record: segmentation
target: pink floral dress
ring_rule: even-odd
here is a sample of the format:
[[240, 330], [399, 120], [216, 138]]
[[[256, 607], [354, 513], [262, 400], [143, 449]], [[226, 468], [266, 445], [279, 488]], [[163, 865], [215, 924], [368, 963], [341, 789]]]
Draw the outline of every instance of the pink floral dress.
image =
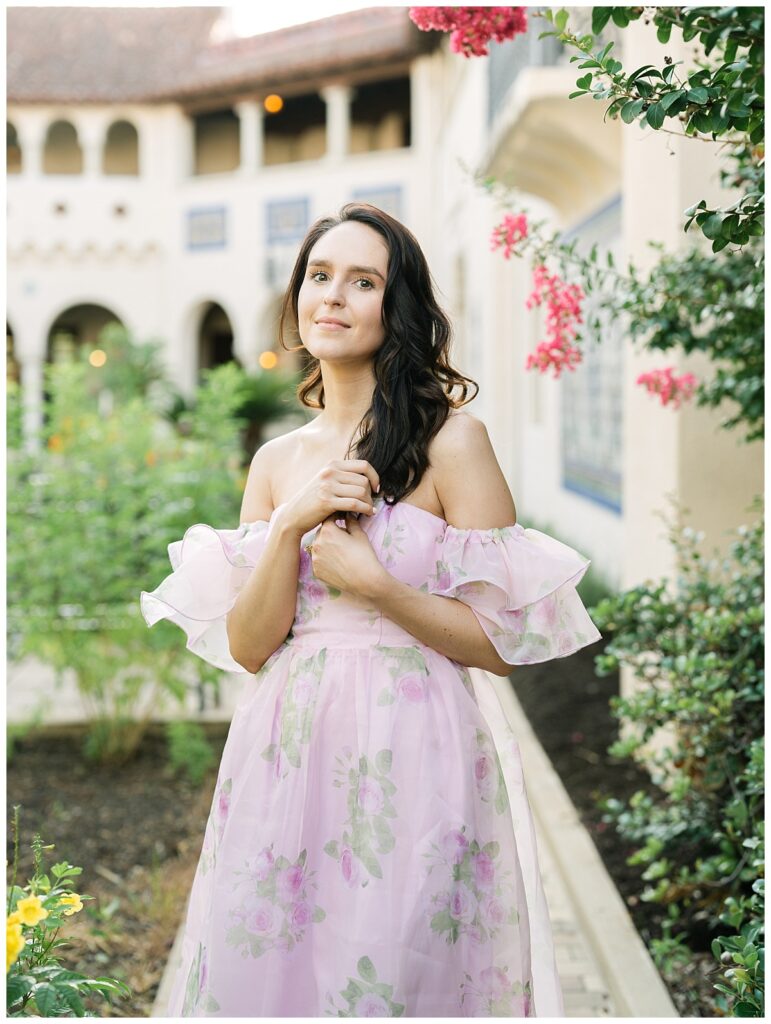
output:
[[[413, 1016], [563, 1016], [563, 1005], [518, 746], [490, 680], [426, 646], [375, 608], [314, 578], [308, 547], [316, 529], [302, 538], [296, 614], [290, 634], [254, 677], [246, 679], [230, 727], [184, 925], [181, 965], [173, 982], [168, 1016]], [[457, 529], [428, 511], [403, 501], [389, 507], [381, 497], [361, 523], [383, 565], [398, 579], [428, 593], [455, 598], [470, 606], [501, 657], [513, 666], [563, 657], [601, 638], [575, 589], [590, 561], [553, 537], [519, 525], [494, 529]], [[223, 530], [197, 523], [168, 548], [173, 571], [152, 593], [141, 593], [141, 610], [149, 626], [165, 617], [186, 631], [188, 649], [222, 670], [244, 672], [229, 654], [224, 618], [263, 552], [276, 512], [270, 518]]]

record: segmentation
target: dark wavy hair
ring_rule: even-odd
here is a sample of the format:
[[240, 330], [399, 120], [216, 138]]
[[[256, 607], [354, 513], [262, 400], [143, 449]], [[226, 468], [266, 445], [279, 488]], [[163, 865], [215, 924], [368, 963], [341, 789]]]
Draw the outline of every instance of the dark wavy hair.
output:
[[[417, 239], [402, 223], [370, 203], [352, 202], [343, 206], [337, 215], [320, 218], [311, 227], [301, 245], [282, 304], [278, 334], [283, 348], [287, 322], [299, 337], [298, 298], [312, 247], [329, 229], [348, 221], [357, 221], [373, 228], [385, 239], [389, 255], [382, 310], [385, 339], [373, 357], [375, 382], [371, 404], [355, 430], [361, 434], [352, 457], [368, 461], [379, 474], [381, 495], [390, 495], [393, 505], [415, 489], [428, 466], [428, 444], [447, 419], [451, 408], [459, 408], [478, 395], [479, 384], [452, 368], [447, 357], [452, 335], [451, 323], [436, 301], [431, 274]], [[324, 409], [324, 389], [319, 360], [307, 353], [312, 364], [297, 389], [297, 398], [307, 407]], [[470, 384], [477, 389], [467, 398]], [[452, 397], [455, 389], [460, 388], [460, 397]]]

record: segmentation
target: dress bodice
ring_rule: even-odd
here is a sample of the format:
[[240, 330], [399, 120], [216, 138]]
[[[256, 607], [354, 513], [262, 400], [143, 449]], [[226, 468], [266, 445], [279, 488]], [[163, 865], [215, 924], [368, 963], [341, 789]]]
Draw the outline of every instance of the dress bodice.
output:
[[[458, 529], [429, 511], [405, 501], [389, 506], [382, 497], [375, 499], [375, 514], [358, 519], [383, 567], [397, 579], [427, 593], [458, 599], [470, 606], [502, 659], [511, 665], [565, 656], [601, 637], [575, 590], [591, 561], [553, 537], [520, 524], [490, 529]], [[230, 656], [225, 625], [226, 616], [263, 552], [280, 505], [267, 521], [259, 520], [231, 529], [217, 529], [206, 524], [191, 525], [181, 540], [168, 545], [173, 572], [152, 593], [141, 594], [141, 611], [149, 625], [163, 617], [175, 622], [188, 634], [188, 648], [214, 665], [234, 671], [246, 671]], [[415, 643], [415, 637], [367, 601], [329, 586], [314, 576], [309, 549], [319, 525], [302, 536], [295, 618], [288, 641], [336, 647]]]

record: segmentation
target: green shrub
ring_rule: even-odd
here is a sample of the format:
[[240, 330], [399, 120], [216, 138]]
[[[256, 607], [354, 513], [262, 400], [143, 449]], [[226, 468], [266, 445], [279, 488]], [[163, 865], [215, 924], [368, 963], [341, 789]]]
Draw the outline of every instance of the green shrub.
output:
[[170, 764], [174, 770], [184, 772], [191, 781], [197, 785], [201, 783], [207, 772], [216, 760], [214, 752], [206, 737], [205, 731], [198, 722], [172, 721], [167, 724], [166, 731]]
[[199, 391], [187, 436], [182, 436], [139, 395], [115, 396], [111, 411], [101, 413], [86, 360], [48, 367], [46, 423], [40, 451], [8, 450], [8, 602], [9, 654], [14, 660], [32, 654], [60, 673], [74, 671], [92, 726], [85, 749], [88, 756], [119, 761], [132, 755], [165, 696], [182, 701], [189, 685], [212, 686], [221, 673], [185, 652], [179, 629], [166, 621], [150, 631], [140, 613], [139, 592], [153, 589], [171, 570], [166, 547], [196, 521], [225, 526], [237, 523], [241, 494], [240, 422], [234, 417], [241, 371], [229, 364], [210, 372]]
[[7, 970], [6, 989], [7, 1017], [71, 1017], [96, 1016], [87, 1010], [83, 1000], [91, 995], [103, 998], [110, 1004], [113, 996], [128, 998], [133, 993], [124, 983], [109, 977], [90, 979], [79, 973], [65, 969], [55, 951], [68, 945], [67, 940], [58, 936], [68, 917], [82, 910], [84, 902], [94, 898], [73, 892], [73, 878], [82, 873], [82, 868], [63, 862], [52, 865], [53, 883], [43, 868], [42, 859], [43, 851], [53, 849], [53, 845], [43, 845], [40, 835], [36, 834], [32, 843], [35, 871], [28, 884], [22, 887], [15, 884], [18, 862], [18, 804], [14, 809], [14, 861], [7, 908]]
[[[627, 802], [604, 800], [605, 818], [638, 847], [628, 862], [644, 867], [642, 899], [662, 904], [692, 948], [701, 947], [705, 933], [724, 969], [716, 1004], [724, 1012], [749, 1017], [762, 1014], [763, 856], [763, 525], [759, 522], [739, 528], [727, 559], [706, 562], [696, 547], [701, 537], [689, 529], [670, 529], [670, 538], [678, 553], [678, 574], [674, 586], [650, 582], [603, 601], [590, 610], [597, 626], [612, 636], [596, 663], [599, 676], [628, 665], [642, 685], [630, 696], [611, 699], [613, 712], [626, 729], [608, 751], [616, 757], [639, 757], [645, 744], [645, 761], [660, 789], [658, 798], [638, 792]], [[665, 743], [651, 746], [648, 742], [667, 726]]]

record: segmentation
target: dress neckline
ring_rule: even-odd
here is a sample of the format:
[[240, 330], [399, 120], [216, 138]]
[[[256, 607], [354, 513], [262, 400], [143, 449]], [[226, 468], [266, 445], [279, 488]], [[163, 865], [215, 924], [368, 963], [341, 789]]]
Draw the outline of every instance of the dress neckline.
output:
[[[524, 528], [519, 522], [505, 527], [483, 529], [454, 527], [444, 518], [420, 506], [402, 499], [392, 506], [387, 506], [383, 498], [379, 496], [374, 503], [376, 516], [385, 506], [393, 509], [405, 506], [444, 525], [446, 529], [458, 534], [472, 534], [482, 533], [505, 534], [509, 531], [517, 534], [522, 533]], [[268, 522], [272, 521], [274, 515], [289, 502], [285, 501], [279, 504], [273, 511]], [[254, 522], [267, 522], [262, 519]], [[370, 518], [365, 516], [364, 521]], [[240, 524], [244, 525], [254, 525], [252, 524]]]
[[[442, 523], [446, 526], [450, 525], [445, 519], [426, 509], [413, 503], [402, 500], [391, 506], [387, 506], [384, 499], [380, 498], [373, 502], [376, 516], [380, 510], [385, 507], [395, 508], [405, 506], [413, 509]], [[289, 503], [286, 501], [281, 503], [275, 508], [271, 514], [271, 520], [278, 510]], [[369, 518], [365, 516], [363, 522]]]

